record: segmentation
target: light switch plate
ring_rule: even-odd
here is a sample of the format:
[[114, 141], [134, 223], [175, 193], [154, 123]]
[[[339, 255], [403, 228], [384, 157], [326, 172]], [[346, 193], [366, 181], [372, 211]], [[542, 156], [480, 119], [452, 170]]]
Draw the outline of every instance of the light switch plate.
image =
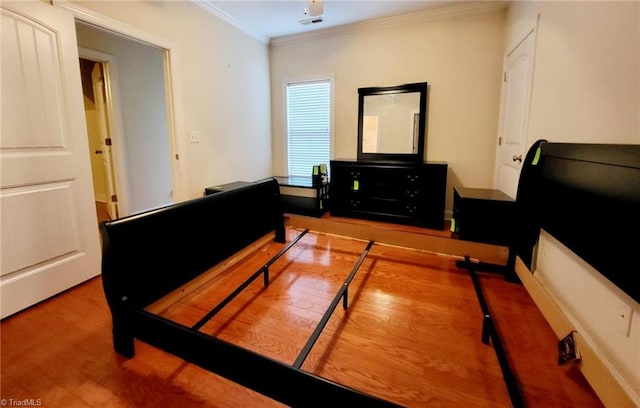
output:
[[189, 139], [190, 143], [199, 143], [200, 141], [200, 135], [199, 131], [197, 131], [193, 130], [189, 132]]

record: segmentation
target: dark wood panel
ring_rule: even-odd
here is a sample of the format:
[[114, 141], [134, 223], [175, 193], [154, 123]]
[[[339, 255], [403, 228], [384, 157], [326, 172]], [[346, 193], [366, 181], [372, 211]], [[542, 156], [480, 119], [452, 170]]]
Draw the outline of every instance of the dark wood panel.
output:
[[[637, 263], [633, 256], [640, 244], [636, 234], [640, 226], [640, 145], [552, 143], [540, 141], [528, 152], [520, 182], [516, 206], [520, 234], [516, 238], [513, 254], [521, 257], [531, 269], [531, 253], [541, 228], [548, 232], [636, 301], [640, 301], [640, 287], [637, 283]], [[540, 148], [535, 160], [531, 160], [538, 144]]]
[[432, 163], [412, 164], [333, 160], [331, 164], [331, 178], [330, 209], [331, 215], [375, 220], [440, 229], [444, 228], [444, 214], [447, 168], [445, 163]]
[[512, 230], [515, 226], [513, 216], [515, 201], [499, 190], [454, 187], [452, 224], [454, 225], [453, 234], [458, 239], [508, 246], [511, 244]]

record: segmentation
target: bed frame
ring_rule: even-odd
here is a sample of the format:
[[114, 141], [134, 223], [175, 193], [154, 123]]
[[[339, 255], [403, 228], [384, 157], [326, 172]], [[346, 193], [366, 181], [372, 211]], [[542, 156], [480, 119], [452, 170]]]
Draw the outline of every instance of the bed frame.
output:
[[[193, 327], [187, 327], [164, 318], [147, 310], [149, 306], [178, 289], [187, 287], [192, 281], [205, 279], [208, 273], [220, 273], [216, 266], [233, 264], [244, 250], [266, 240], [285, 241], [285, 229], [278, 184], [275, 179], [266, 179], [235, 189], [100, 224], [103, 243], [102, 275], [104, 291], [112, 314], [114, 347], [117, 352], [129, 358], [134, 356], [134, 338], [156, 347], [290, 406], [307, 406], [310, 399], [324, 406], [344, 404], [352, 406], [390, 407], [394, 404], [300, 370], [301, 361], [290, 366], [198, 331], [198, 329], [252, 281], [262, 276], [266, 287], [269, 282], [269, 266], [298, 240], [291, 242]], [[305, 348], [307, 353], [312, 345], [311, 340]]]
[[[235, 189], [100, 224], [103, 241], [102, 277], [105, 294], [112, 314], [114, 347], [118, 353], [129, 358], [134, 357], [134, 338], [144, 342], [290, 406], [343, 406], [398, 407], [394, 403], [304, 371], [301, 367], [336, 307], [341, 303], [343, 308], [348, 308], [348, 288], [374, 242], [372, 238], [330, 304], [293, 364], [288, 365], [199, 331], [218, 312], [252, 282], [261, 277], [266, 288], [269, 284], [269, 267], [308, 232], [306, 228], [191, 328], [165, 318], [156, 313], [165, 307], [164, 298], [180, 297], [206, 280], [238, 261], [244, 252], [250, 251], [270, 240], [285, 243], [285, 224], [280, 205], [279, 188], [275, 179], [267, 179]], [[514, 406], [523, 406], [517, 385], [508, 363], [473, 267], [469, 271], [482, 309], [483, 321], [482, 341], [494, 346]], [[478, 245], [481, 254], [488, 248]]]
[[[588, 145], [557, 144], [538, 141], [527, 154], [521, 176], [516, 204], [518, 230], [509, 249], [439, 237], [345, 226], [335, 221], [295, 217], [300, 234], [191, 328], [159, 316], [153, 310], [167, 295], [184, 293], [233, 264], [245, 254], [271, 240], [285, 244], [285, 220], [282, 213], [278, 183], [275, 179], [266, 179], [235, 189], [100, 224], [103, 243], [102, 276], [105, 294], [112, 314], [114, 346], [117, 352], [129, 358], [135, 356], [134, 339], [140, 340], [289, 406], [346, 406], [393, 407], [397, 404], [304, 371], [301, 367], [338, 303], [348, 308], [348, 287], [373, 244], [379, 242], [450, 254], [465, 260], [458, 265], [468, 268], [482, 311], [482, 341], [494, 347], [513, 407], [524, 406], [515, 377], [511, 370], [476, 272], [483, 262], [502, 263], [509, 268], [524, 262], [530, 269], [534, 249], [541, 227], [550, 232], [636, 300], [640, 297], [632, 272], [637, 269], [634, 259], [617, 253], [633, 253], [638, 240], [625, 240], [626, 227], [637, 232], [640, 209], [640, 146]], [[288, 250], [310, 229], [362, 239], [369, 242], [292, 366], [198, 331], [201, 327], [253, 281], [262, 277], [265, 287], [269, 285], [269, 266]], [[624, 222], [611, 222], [611, 214], [621, 217]], [[582, 205], [588, 199], [589, 207]]]

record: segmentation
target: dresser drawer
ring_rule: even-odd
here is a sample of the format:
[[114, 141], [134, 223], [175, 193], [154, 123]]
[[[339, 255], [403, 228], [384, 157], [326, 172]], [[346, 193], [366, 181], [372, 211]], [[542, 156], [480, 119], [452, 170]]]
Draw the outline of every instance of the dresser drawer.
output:
[[444, 208], [447, 164], [390, 164], [344, 161], [331, 161], [331, 196], [330, 210], [333, 215], [371, 219], [422, 226], [439, 229], [444, 228]]

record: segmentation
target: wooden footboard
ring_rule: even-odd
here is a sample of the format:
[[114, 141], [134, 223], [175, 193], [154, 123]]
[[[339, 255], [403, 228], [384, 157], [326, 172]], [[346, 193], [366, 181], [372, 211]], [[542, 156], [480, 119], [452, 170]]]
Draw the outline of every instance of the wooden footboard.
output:
[[275, 233], [275, 241], [284, 242], [284, 222], [280, 205], [279, 188], [276, 179], [266, 179], [240, 188], [148, 211], [101, 224], [101, 231], [103, 242], [102, 277], [105, 294], [112, 313], [114, 342], [117, 351], [126, 356], [134, 355], [133, 340], [127, 310], [144, 308], [176, 289], [188, 283], [218, 264], [270, 233]]

